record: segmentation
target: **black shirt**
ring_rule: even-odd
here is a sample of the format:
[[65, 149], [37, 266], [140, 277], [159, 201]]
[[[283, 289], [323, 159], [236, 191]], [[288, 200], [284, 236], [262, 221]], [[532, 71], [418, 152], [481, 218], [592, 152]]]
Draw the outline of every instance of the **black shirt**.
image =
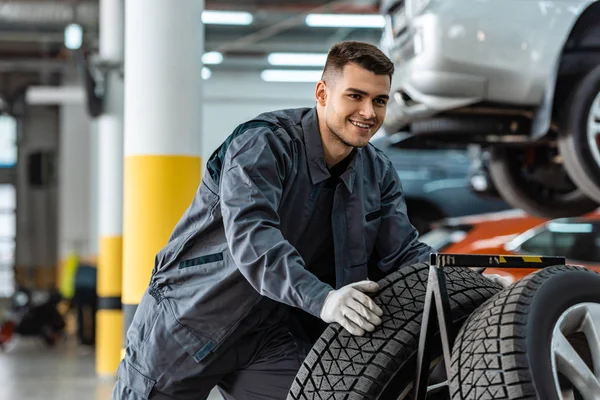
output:
[[[336, 282], [335, 263], [332, 222], [332, 215], [333, 203], [336, 189], [340, 181], [340, 177], [347, 169], [356, 151], [352, 151], [346, 158], [328, 170], [331, 176], [320, 184], [317, 197], [313, 215], [300, 243], [311, 243], [315, 248], [309, 251], [299, 248], [300, 254], [310, 254], [310, 258], [304, 260], [306, 264], [306, 268], [321, 280], [336, 289]], [[315, 342], [327, 326], [322, 320], [300, 310], [292, 310], [298, 322], [297, 329], [301, 329], [306, 337], [311, 343]]]
[[[305, 260], [307, 269], [315, 275], [322, 281], [335, 288], [336, 286], [335, 265], [332, 222], [331, 221], [332, 211], [335, 192], [340, 181], [339, 177], [345, 172], [354, 155], [354, 150], [349, 155], [337, 164], [329, 169], [330, 177], [326, 180], [322, 182], [319, 190], [314, 212], [310, 223], [303, 236], [311, 239], [303, 242], [308, 243], [312, 242], [316, 248], [313, 251], [310, 259]], [[324, 221], [329, 222], [324, 225]]]

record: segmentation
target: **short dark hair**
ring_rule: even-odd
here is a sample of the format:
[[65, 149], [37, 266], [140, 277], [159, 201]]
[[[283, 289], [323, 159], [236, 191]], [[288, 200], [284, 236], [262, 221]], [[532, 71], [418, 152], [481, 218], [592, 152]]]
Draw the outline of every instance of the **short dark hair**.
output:
[[328, 53], [322, 77], [323, 80], [337, 73], [341, 73], [346, 65], [350, 63], [354, 63], [361, 67], [378, 75], [388, 75], [391, 81], [394, 70], [394, 64], [379, 48], [374, 45], [368, 43], [355, 41], [343, 41], [334, 45]]

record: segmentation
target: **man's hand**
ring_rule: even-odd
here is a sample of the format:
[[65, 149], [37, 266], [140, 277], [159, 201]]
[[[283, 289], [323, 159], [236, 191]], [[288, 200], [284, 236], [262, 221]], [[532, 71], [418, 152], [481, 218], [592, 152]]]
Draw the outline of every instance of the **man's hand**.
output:
[[508, 277], [502, 276], [498, 274], [484, 274], [482, 275], [494, 282], [499, 284], [505, 288], [509, 286], [513, 283], [511, 279]]
[[380, 286], [375, 282], [366, 280], [347, 285], [337, 290], [330, 291], [326, 298], [320, 314], [321, 319], [327, 323], [337, 322], [350, 333], [357, 336], [363, 336], [366, 330], [370, 332], [374, 331], [376, 326], [382, 323], [381, 317], [384, 312], [364, 292], [377, 292]]

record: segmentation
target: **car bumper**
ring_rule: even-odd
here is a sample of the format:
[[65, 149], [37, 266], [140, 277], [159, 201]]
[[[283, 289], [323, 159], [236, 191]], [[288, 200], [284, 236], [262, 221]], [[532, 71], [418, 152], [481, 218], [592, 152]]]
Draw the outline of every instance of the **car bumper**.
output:
[[389, 103], [384, 128], [389, 133], [397, 132], [413, 121], [430, 117], [440, 112], [467, 106], [483, 101], [487, 101], [517, 105], [533, 105], [540, 101], [547, 71], [537, 65], [541, 58], [532, 58], [531, 53], [523, 50], [527, 45], [524, 34], [507, 29], [503, 22], [490, 20], [485, 29], [478, 23], [454, 14], [429, 12], [412, 19], [403, 32], [394, 41], [394, 45], [387, 51], [396, 68], [392, 84], [392, 98]]
[[481, 101], [485, 97], [486, 77], [477, 74], [465, 72], [473, 68], [464, 68], [473, 60], [455, 60], [455, 54], [448, 54], [445, 43], [448, 39], [441, 33], [443, 22], [440, 17], [430, 14], [416, 18], [401, 36], [396, 39], [395, 46], [390, 51], [390, 56], [396, 67], [392, 85], [392, 99], [389, 103], [384, 128], [388, 131], [396, 131], [389, 128], [390, 124], [395, 127], [405, 125], [414, 120], [428, 117], [445, 110], [461, 107]]

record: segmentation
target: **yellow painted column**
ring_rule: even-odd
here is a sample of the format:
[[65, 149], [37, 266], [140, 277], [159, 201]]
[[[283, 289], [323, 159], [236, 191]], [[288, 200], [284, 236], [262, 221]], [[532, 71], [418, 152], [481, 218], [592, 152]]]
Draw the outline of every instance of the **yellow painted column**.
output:
[[124, 335], [129, 327], [141, 298], [148, 285], [156, 254], [166, 243], [175, 225], [191, 202], [200, 182], [201, 160], [202, 60], [204, 31], [202, 21], [203, 0], [178, 0], [175, 7], [172, 0], [127, 0], [125, 30], [126, 49], [125, 62], [125, 126], [124, 202], [123, 290]]
[[104, 112], [98, 119], [98, 149], [99, 153], [98, 182], [98, 227], [99, 231], [97, 292], [98, 296], [98, 311], [96, 317], [96, 371], [99, 376], [114, 376], [121, 358], [123, 319], [121, 303], [122, 285], [123, 207], [123, 162], [124, 152], [123, 123], [124, 85], [121, 72], [124, 54], [124, 0], [100, 0], [100, 58], [106, 69], [105, 81]]

